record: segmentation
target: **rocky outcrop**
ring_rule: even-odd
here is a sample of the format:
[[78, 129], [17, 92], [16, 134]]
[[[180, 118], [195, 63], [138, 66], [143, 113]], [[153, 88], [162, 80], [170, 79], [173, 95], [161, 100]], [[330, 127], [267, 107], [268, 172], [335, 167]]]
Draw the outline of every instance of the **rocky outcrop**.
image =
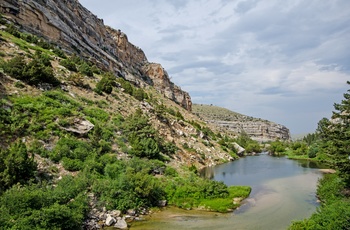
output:
[[71, 132], [80, 135], [85, 135], [91, 130], [95, 127], [94, 126], [90, 121], [77, 118], [73, 120], [73, 123], [68, 127], [60, 127], [63, 129], [69, 132]]
[[[72, 53], [77, 53], [85, 58], [94, 62], [100, 67], [113, 72], [131, 81], [140, 86], [149, 85], [153, 85], [171, 99], [190, 110], [191, 99], [188, 94], [172, 83], [167, 74], [161, 75], [153, 75], [149, 76], [148, 70], [149, 66], [158, 65], [160, 69], [164, 69], [158, 64], [150, 64], [142, 50], [129, 42], [127, 36], [122, 32], [104, 25], [103, 20], [98, 18], [80, 4], [78, 0], [63, 0], [59, 1], [55, 0], [2, 0], [0, 3], [0, 12], [8, 18], [21, 26], [22, 29], [29, 32], [43, 37]], [[163, 77], [162, 81], [158, 81], [158, 76]], [[154, 78], [157, 83], [153, 83]], [[163, 83], [166, 85], [158, 85]]]
[[193, 107], [193, 112], [201, 118], [208, 122], [216, 125], [220, 127], [238, 134], [244, 132], [250, 136], [254, 140], [261, 142], [273, 141], [277, 139], [284, 140], [291, 140], [290, 130], [284, 126], [270, 121], [252, 117], [244, 115], [231, 111], [227, 109], [212, 105], [194, 104]]
[[180, 87], [176, 86], [173, 82], [170, 81], [168, 74], [163, 68], [160, 64], [154, 63], [150, 63], [146, 65], [145, 65], [143, 69], [143, 73], [147, 76], [149, 76], [153, 82], [153, 85], [156, 89], [167, 97], [174, 101], [178, 103], [183, 107], [190, 111], [191, 111], [192, 107], [192, 104], [191, 99], [188, 93], [184, 91], [182, 91]]
[[242, 121], [236, 120], [238, 121], [232, 121], [212, 120], [207, 121], [213, 123], [222, 127], [224, 127], [230, 131], [237, 133], [245, 132], [247, 134], [254, 140], [261, 142], [273, 141], [277, 139], [284, 140], [290, 140], [290, 134], [289, 129], [282, 125], [272, 122], [264, 120], [265, 121], [258, 120]]

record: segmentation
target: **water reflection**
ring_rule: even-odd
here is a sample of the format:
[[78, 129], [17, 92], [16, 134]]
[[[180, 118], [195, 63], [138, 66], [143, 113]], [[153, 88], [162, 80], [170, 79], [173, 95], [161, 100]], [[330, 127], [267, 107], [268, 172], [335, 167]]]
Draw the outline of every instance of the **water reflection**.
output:
[[259, 156], [248, 156], [236, 161], [214, 167], [209, 167], [201, 171], [201, 175], [218, 181], [222, 181], [228, 185], [248, 185], [252, 187], [252, 192], [240, 208], [233, 213], [228, 214], [212, 215], [212, 213], [201, 214], [193, 211], [187, 212], [176, 209], [169, 209], [154, 216], [148, 221], [141, 224], [139, 229], [207, 229], [286, 229], [290, 224], [292, 220], [308, 218], [315, 211], [318, 204], [315, 194], [318, 179], [321, 177], [321, 173], [316, 169], [317, 165], [312, 162], [303, 162], [292, 160], [282, 157], [272, 157], [263, 154]]

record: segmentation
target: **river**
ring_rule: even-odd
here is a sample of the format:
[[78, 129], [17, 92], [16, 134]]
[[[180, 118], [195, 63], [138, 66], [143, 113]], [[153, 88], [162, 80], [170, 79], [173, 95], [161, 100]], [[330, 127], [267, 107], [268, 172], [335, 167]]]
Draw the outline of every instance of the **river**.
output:
[[181, 210], [176, 208], [168, 208], [160, 212], [154, 214], [146, 221], [137, 222], [133, 224], [131, 229], [164, 229], [168, 230], [187, 229], [240, 229], [245, 230], [286, 229], [293, 220], [301, 220], [310, 216], [316, 209], [318, 205], [316, 195], [317, 181], [322, 175], [316, 166], [305, 161], [290, 160], [284, 157], [272, 157], [265, 154], [261, 154], [257, 156], [248, 156], [232, 162], [205, 169], [202, 173], [213, 180], [222, 181], [228, 185], [248, 185], [252, 187], [252, 191], [250, 195], [243, 203], [241, 207], [232, 213], [224, 214], [206, 212]]

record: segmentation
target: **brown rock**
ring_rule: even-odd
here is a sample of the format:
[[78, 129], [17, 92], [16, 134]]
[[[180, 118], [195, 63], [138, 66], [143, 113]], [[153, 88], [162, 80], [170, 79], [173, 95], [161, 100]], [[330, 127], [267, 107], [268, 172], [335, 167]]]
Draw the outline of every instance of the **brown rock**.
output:
[[64, 0], [60, 1], [50, 0], [27, 1], [9, 0], [2, 0], [0, 3], [0, 12], [13, 21], [21, 25], [24, 30], [44, 37], [51, 41], [60, 45], [65, 49], [73, 53], [78, 53], [84, 57], [96, 63], [100, 67], [115, 72], [115, 74], [123, 77], [139, 86], [152, 85], [167, 97], [181, 105], [188, 110], [191, 111], [191, 99], [188, 93], [182, 90], [169, 80], [168, 75], [159, 64], [150, 64], [142, 50], [128, 41], [127, 35], [120, 31], [104, 25], [103, 20], [98, 18], [80, 4], [78, 0]]

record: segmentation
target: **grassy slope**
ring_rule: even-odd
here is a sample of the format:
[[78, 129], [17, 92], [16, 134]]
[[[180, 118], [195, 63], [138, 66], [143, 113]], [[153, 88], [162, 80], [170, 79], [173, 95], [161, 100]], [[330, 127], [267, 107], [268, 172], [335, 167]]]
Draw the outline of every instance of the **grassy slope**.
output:
[[[92, 193], [97, 197], [99, 208], [106, 204], [108, 209], [117, 208], [123, 210], [129, 208], [148, 207], [156, 204], [158, 199], [172, 199], [172, 193], [164, 193], [163, 182], [172, 183], [178, 179], [185, 183], [169, 191], [181, 196], [194, 189], [202, 196], [192, 197], [191, 206], [204, 205], [212, 210], [222, 211], [236, 207], [229, 204], [235, 196], [244, 197], [249, 196], [250, 188], [242, 189], [238, 187], [228, 187], [220, 185], [224, 191], [228, 191], [228, 196], [205, 194], [206, 186], [216, 189], [211, 183], [194, 175], [188, 180], [188, 162], [178, 162], [178, 155], [188, 154], [181, 144], [189, 139], [200, 138], [196, 135], [199, 129], [204, 128], [204, 123], [173, 102], [168, 100], [151, 88], [145, 89], [151, 109], [147, 110], [142, 103], [119, 88], [114, 88], [111, 94], [96, 94], [93, 90], [104, 75], [96, 73], [91, 77], [69, 71], [58, 63], [60, 59], [50, 50], [40, 48], [1, 30], [1, 61], [9, 60], [19, 54], [24, 56], [29, 62], [37, 49], [51, 57], [51, 64], [55, 75], [62, 83], [63, 90], [58, 88], [44, 92], [36, 87], [6, 75], [1, 71], [1, 87], [2, 91], [1, 108], [9, 122], [1, 143], [3, 153], [8, 154], [8, 145], [17, 140], [24, 140], [29, 156], [34, 156], [38, 164], [37, 179], [31, 179], [31, 185], [25, 184], [7, 189], [0, 197], [0, 212], [4, 214], [0, 220], [4, 228], [27, 226], [47, 228], [52, 226], [75, 229], [84, 218], [89, 210], [87, 194]], [[169, 122], [182, 120], [179, 125], [192, 132], [190, 137], [184, 136], [174, 140], [177, 150], [171, 155], [163, 154], [161, 158], [151, 160], [134, 158], [130, 155], [131, 141], [126, 123], [132, 121], [132, 116], [140, 107], [148, 122], [145, 127], [146, 136], [155, 134], [163, 144], [170, 143], [167, 137], [172, 131]], [[77, 136], [62, 128], [72, 125], [76, 119], [87, 119], [95, 125], [94, 129], [86, 135]], [[208, 139], [214, 147], [219, 146], [217, 138], [213, 132]], [[62, 213], [61, 218], [52, 219], [52, 213]], [[216, 197], [223, 197], [225, 204], [218, 203]], [[48, 200], [45, 204], [33, 202], [38, 199]], [[162, 174], [155, 177], [153, 172], [165, 170]], [[191, 187], [192, 180], [200, 186]], [[182, 113], [182, 118], [177, 117], [176, 112]], [[18, 207], [13, 201], [18, 200]], [[170, 144], [167, 148], [175, 148]], [[170, 149], [161, 151], [174, 151]], [[38, 177], [41, 182], [37, 184]], [[194, 155], [190, 152], [189, 157]]]

